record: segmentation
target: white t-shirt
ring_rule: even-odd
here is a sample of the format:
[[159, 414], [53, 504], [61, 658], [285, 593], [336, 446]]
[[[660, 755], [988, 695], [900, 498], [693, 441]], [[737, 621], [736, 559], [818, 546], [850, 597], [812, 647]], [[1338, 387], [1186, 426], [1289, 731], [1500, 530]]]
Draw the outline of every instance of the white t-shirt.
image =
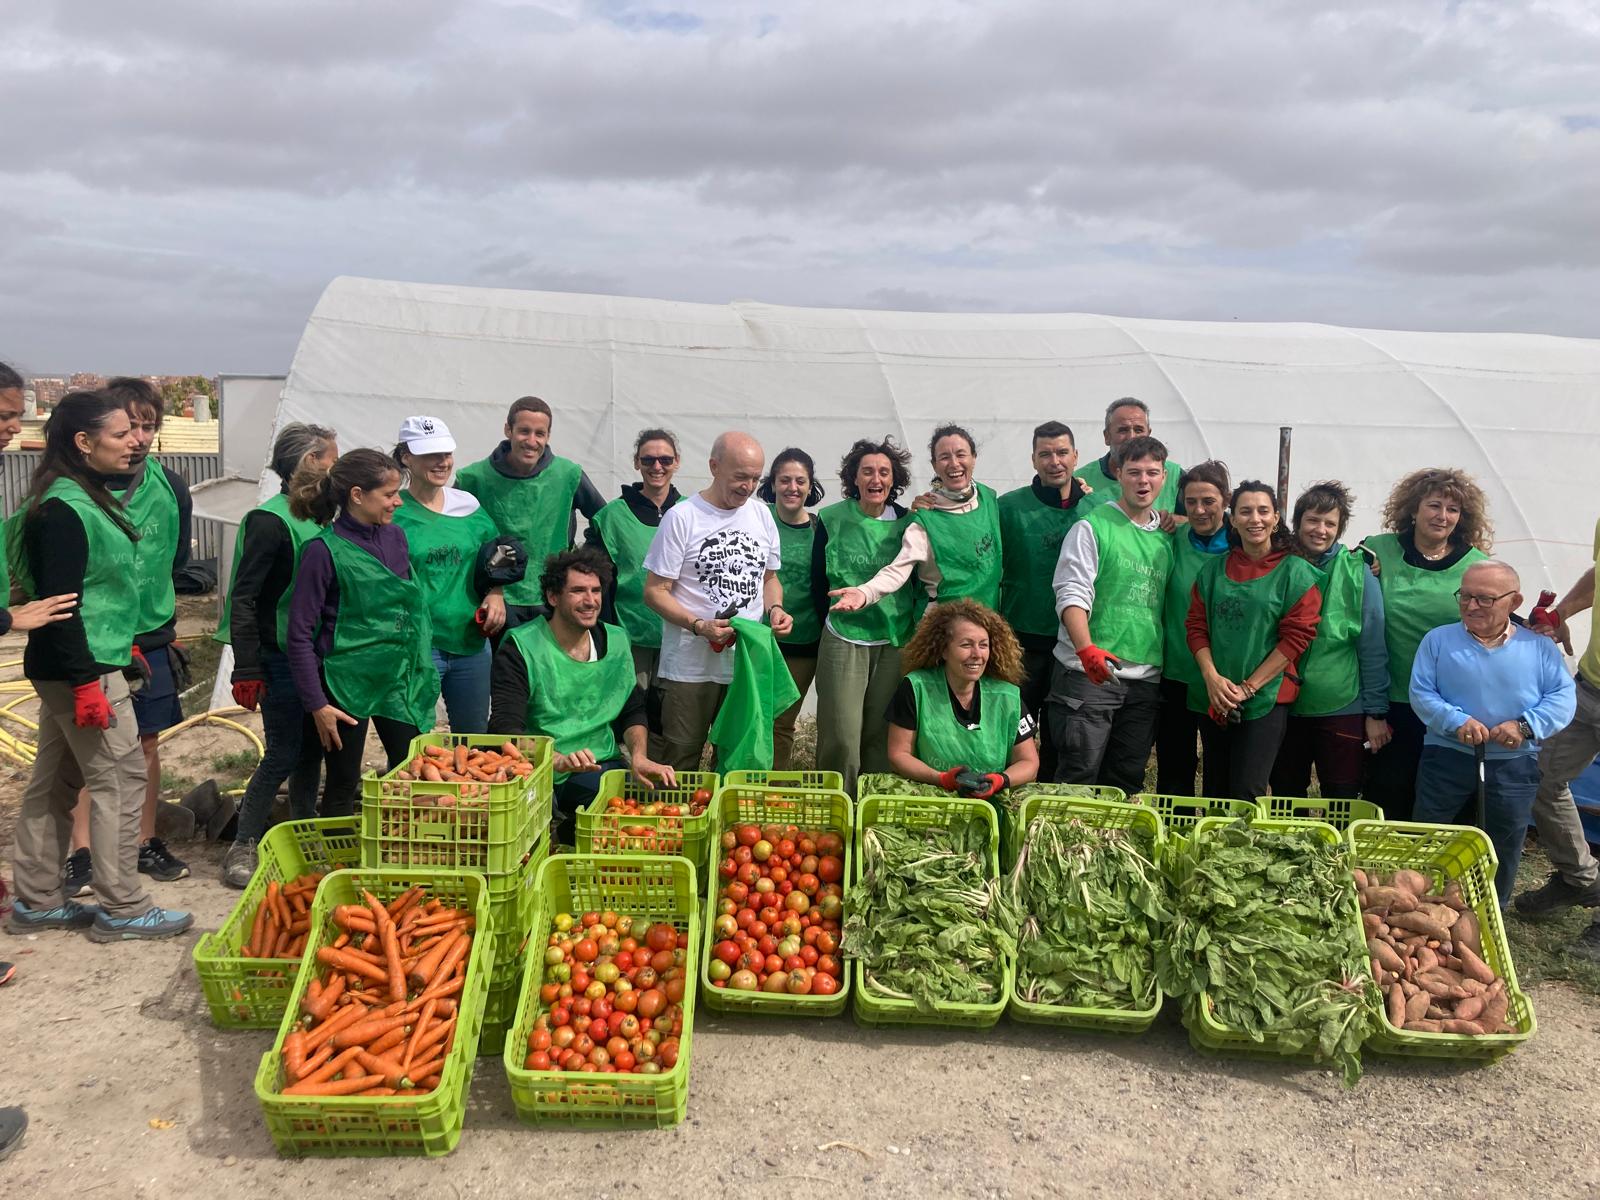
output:
[[[717, 508], [697, 492], [665, 512], [643, 563], [648, 572], [674, 581], [673, 597], [693, 616], [709, 620], [737, 603], [736, 616], [759, 621], [763, 614], [763, 584], [766, 571], [777, 571], [781, 557], [778, 529], [768, 507], [754, 499], [733, 510]], [[664, 623], [658, 675], [680, 682], [731, 682], [733, 665], [730, 652], [715, 654], [706, 640], [676, 626]]]

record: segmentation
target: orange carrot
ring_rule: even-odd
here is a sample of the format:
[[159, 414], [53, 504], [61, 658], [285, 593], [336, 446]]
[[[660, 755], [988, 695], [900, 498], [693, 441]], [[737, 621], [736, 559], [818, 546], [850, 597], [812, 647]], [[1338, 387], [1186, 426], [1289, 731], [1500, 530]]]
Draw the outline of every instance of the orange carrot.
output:
[[305, 1042], [307, 1051], [311, 1051], [328, 1041], [340, 1030], [366, 1017], [367, 1010], [355, 1003], [339, 1009], [326, 1020], [307, 1031]]
[[423, 754], [432, 758], [453, 758], [451, 750], [447, 747], [432, 745], [423, 747]]
[[454, 770], [458, 773], [464, 773], [467, 768], [467, 760], [468, 750], [467, 745], [463, 744], [456, 747], [454, 753]]
[[440, 769], [431, 762], [427, 762], [423, 764], [421, 771], [421, 776], [424, 781], [431, 782], [441, 782], [443, 777]]
[[405, 1026], [400, 1026], [367, 1045], [368, 1052], [377, 1055], [384, 1055], [405, 1043], [407, 1038], [407, 1030]]
[[284, 1055], [285, 1069], [292, 1080], [299, 1081], [307, 1072], [304, 1032], [296, 1028], [288, 1034], [284, 1041]]
[[420, 900], [424, 894], [424, 888], [419, 885], [411, 888], [391, 902], [387, 907], [387, 911], [391, 920], [398, 922], [406, 912]]
[[524, 757], [515, 743], [507, 740], [500, 748], [501, 752], [509, 758], [520, 761]]
[[430, 948], [411, 973], [410, 978], [413, 985], [420, 989], [425, 988], [430, 984], [453, 944], [467, 935], [459, 931], [453, 931], [448, 933]]
[[406, 982], [400, 956], [398, 941], [394, 924], [387, 911], [379, 901], [368, 893], [368, 899], [376, 920], [388, 977], [389, 996], [394, 1001], [406, 1000]]
[[438, 1043], [444, 1040], [453, 1032], [456, 1023], [455, 1017], [437, 1022], [427, 1033], [408, 1048], [408, 1063], [414, 1060], [416, 1056], [429, 1052]]
[[465, 978], [464, 974], [458, 974], [452, 979], [442, 982], [435, 982], [421, 995], [421, 999], [450, 997], [459, 994], [463, 987]]
[[408, 1068], [404, 1081], [408, 1081], [412, 1084], [417, 1084], [426, 1078], [436, 1076], [441, 1072], [446, 1057], [442, 1054], [427, 1063]]
[[314, 1083], [307, 1081], [284, 1088], [281, 1094], [299, 1096], [339, 1096], [359, 1094], [370, 1088], [381, 1084], [381, 1077], [373, 1076], [359, 1076], [335, 1081]]
[[385, 984], [389, 981], [385, 971], [367, 961], [366, 957], [349, 950], [336, 950], [329, 947], [323, 947], [317, 951], [317, 960], [321, 963], [377, 983]]
[[398, 1094], [395, 1088], [384, 1086], [379, 1086], [365, 1089], [354, 1094], [360, 1096], [392, 1096]]
[[428, 1029], [430, 1023], [433, 1019], [438, 1001], [431, 997], [424, 1004], [413, 1034], [411, 1040], [402, 1056], [402, 1065], [409, 1065], [412, 1061], [421, 1039]]
[[244, 950], [244, 957], [261, 957], [261, 944], [264, 936], [265, 919], [268, 907], [263, 903], [257, 907], [252, 923], [249, 939]]
[[356, 1061], [358, 1049], [346, 1049], [309, 1074], [301, 1081], [308, 1083], [325, 1082]]
[[410, 1023], [412, 1018], [406, 1014], [393, 1017], [369, 1017], [339, 1030], [333, 1037], [333, 1043], [337, 1048], [361, 1047], [396, 1028], [406, 1028]]

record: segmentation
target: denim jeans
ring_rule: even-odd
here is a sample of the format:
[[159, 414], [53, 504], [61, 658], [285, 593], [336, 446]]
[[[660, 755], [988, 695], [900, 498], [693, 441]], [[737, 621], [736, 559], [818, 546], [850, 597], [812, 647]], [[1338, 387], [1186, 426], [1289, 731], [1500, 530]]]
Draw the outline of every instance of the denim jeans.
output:
[[[1502, 909], [1510, 902], [1539, 783], [1538, 754], [1528, 751], [1512, 757], [1486, 759], [1484, 829], [1493, 844], [1499, 863], [1494, 882]], [[1418, 770], [1415, 805], [1411, 819], [1423, 823], [1471, 823], [1475, 818], [1477, 775], [1474, 752], [1464, 747], [1459, 750], [1429, 744], [1423, 748]]]
[[248, 783], [239, 814], [237, 837], [242, 840], [259, 840], [266, 831], [278, 789], [287, 779], [291, 817], [297, 820], [315, 818], [319, 779], [324, 756], [312, 721], [304, 709], [285, 655], [268, 651], [261, 656], [268, 688], [260, 703], [266, 752]]
[[575, 844], [576, 814], [595, 799], [602, 776], [606, 771], [622, 768], [627, 764], [620, 758], [600, 762], [597, 770], [573, 773], [553, 788], [553, 800], [554, 840], [556, 845], [571, 846]]
[[441, 694], [445, 703], [451, 733], [482, 733], [487, 730], [490, 704], [490, 679], [492, 657], [486, 640], [480, 650], [471, 654], [456, 654], [435, 648], [430, 651], [440, 678]]

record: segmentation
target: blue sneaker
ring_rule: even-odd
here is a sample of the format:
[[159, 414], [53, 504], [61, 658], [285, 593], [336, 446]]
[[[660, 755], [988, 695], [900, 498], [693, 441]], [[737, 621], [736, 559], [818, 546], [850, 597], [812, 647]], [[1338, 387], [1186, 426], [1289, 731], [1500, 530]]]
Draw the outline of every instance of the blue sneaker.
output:
[[90, 926], [101, 912], [97, 906], [82, 905], [70, 899], [53, 908], [32, 908], [18, 898], [14, 900], [6, 928], [9, 933], [25, 934], [52, 929], [80, 929]]
[[98, 943], [107, 943], [125, 940], [146, 940], [161, 939], [179, 935], [191, 928], [194, 919], [192, 913], [168, 910], [153, 906], [138, 917], [110, 917], [102, 911], [95, 918], [87, 933], [89, 939]]

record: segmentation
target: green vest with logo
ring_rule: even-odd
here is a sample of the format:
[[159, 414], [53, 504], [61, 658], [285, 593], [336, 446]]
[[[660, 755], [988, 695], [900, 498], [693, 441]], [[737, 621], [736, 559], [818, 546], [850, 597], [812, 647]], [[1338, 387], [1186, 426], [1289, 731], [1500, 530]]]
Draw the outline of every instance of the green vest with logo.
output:
[[[552, 737], [558, 752], [566, 755], [585, 748], [601, 763], [617, 758], [620, 753], [613, 726], [637, 683], [627, 633], [619, 626], [605, 625], [606, 651], [597, 661], [576, 661], [556, 641], [547, 619], [540, 617], [516, 627], [507, 635], [519, 650], [527, 672], [530, 696], [524, 724], [525, 732]], [[558, 785], [569, 777], [564, 774], [554, 777]]]
[[1065, 534], [1086, 512], [1081, 502], [1068, 509], [1041, 503], [1030, 484], [999, 496], [998, 506], [1002, 551], [1002, 572], [999, 610], [1016, 632], [1055, 637], [1060, 627], [1054, 592], [1054, 573]]
[[543, 603], [539, 582], [547, 557], [570, 548], [569, 533], [570, 516], [583, 472], [576, 462], [554, 455], [546, 467], [535, 476], [516, 478], [501, 474], [487, 458], [459, 470], [455, 486], [477, 497], [499, 532], [521, 539], [528, 553], [528, 570], [523, 580], [504, 589], [506, 603], [529, 606]]
[[433, 511], [404, 492], [393, 522], [406, 533], [412, 577], [424, 594], [432, 625], [432, 646], [447, 653], [465, 655], [480, 652], [485, 644], [484, 635], [474, 619], [481, 601], [474, 588], [474, 571], [481, 546], [494, 539], [498, 532], [490, 515], [481, 507], [466, 516], [448, 516]]
[[[859, 585], [868, 580], [897, 556], [908, 516], [885, 520], [865, 515], [856, 500], [845, 499], [820, 510], [817, 516], [829, 536], [824, 550], [826, 576], [830, 590]], [[875, 605], [853, 612], [830, 612], [828, 621], [841, 638], [863, 643], [888, 643], [901, 646], [909, 638], [913, 588], [920, 586], [913, 580]]]
[[[911, 517], [927, 531], [934, 561], [940, 572], [937, 598], [942, 601], [970, 598], [991, 608], [998, 607], [1002, 566], [1002, 548], [997, 494], [985, 484], [977, 483], [979, 499], [976, 507], [966, 512], [954, 513], [930, 508], [915, 511]], [[926, 590], [919, 581], [915, 583], [915, 618], [919, 621], [929, 602]]]
[[662, 638], [661, 617], [646, 605], [643, 592], [647, 574], [643, 562], [656, 531], [639, 520], [623, 497], [617, 497], [600, 509], [591, 522], [597, 529], [603, 545], [615, 568], [615, 604], [616, 614], [633, 646], [659, 650]]
[[1384, 603], [1386, 644], [1388, 648], [1391, 702], [1409, 703], [1409, 685], [1414, 657], [1423, 637], [1432, 629], [1460, 620], [1460, 609], [1454, 595], [1468, 567], [1488, 556], [1474, 547], [1449, 569], [1430, 571], [1407, 564], [1397, 534], [1387, 533], [1367, 537], [1362, 544], [1372, 551], [1379, 564], [1378, 580]]
[[135, 570], [139, 632], [148, 633], [163, 627], [173, 618], [175, 611], [175, 589], [172, 575], [179, 535], [179, 514], [176, 496], [165, 471], [157, 460], [146, 459], [139, 481], [131, 489], [111, 493], [123, 501], [125, 514], [140, 538], [135, 548]]
[[431, 658], [431, 623], [421, 588], [414, 579], [401, 579], [369, 552], [328, 529], [317, 535], [330, 552], [339, 588], [339, 604], [331, 645], [323, 663], [324, 681], [333, 703], [357, 719], [378, 716], [413, 725], [424, 733], [432, 728], [441, 683]]
[[[276, 639], [280, 650], [287, 647], [287, 623], [301, 555], [306, 543], [319, 534], [321, 527], [312, 521], [295, 517], [290, 513], [287, 494], [280, 493], [271, 497], [245, 516], [239, 527], [240, 536], [236, 539], [230, 585], [236, 580], [244, 549], [243, 529], [250, 516], [256, 512], [269, 513], [283, 522], [290, 536], [292, 551], [291, 574], [277, 605], [275, 616]], [[225, 606], [214, 640], [224, 644], [231, 644], [231, 595], [230, 603]]]
[[935, 770], [944, 771], [961, 765], [981, 774], [1004, 772], [1013, 746], [1016, 742], [1022, 714], [1020, 691], [1015, 685], [985, 676], [978, 681], [979, 727], [971, 731], [958, 722], [951, 707], [949, 683], [942, 668], [924, 668], [908, 674], [917, 705], [917, 726], [914, 750], [917, 757]]
[[805, 526], [792, 526], [780, 519], [776, 504], [769, 504], [779, 535], [781, 560], [777, 576], [781, 586], [782, 608], [792, 617], [793, 627], [789, 634], [778, 639], [780, 643], [803, 645], [818, 642], [821, 632], [821, 622], [817, 616], [812, 584], [811, 563], [818, 519], [812, 515]]
[[1303, 683], [1291, 710], [1294, 715], [1312, 717], [1334, 714], [1349, 706], [1360, 692], [1359, 645], [1362, 626], [1362, 604], [1367, 568], [1360, 554], [1340, 547], [1321, 574], [1322, 610], [1315, 637], [1295, 668]]
[[[1203, 567], [1195, 583], [1206, 610], [1212, 660], [1219, 675], [1236, 682], [1244, 680], [1277, 647], [1279, 622], [1319, 579], [1319, 572], [1304, 559], [1292, 554], [1284, 556], [1267, 575], [1243, 583], [1228, 579], [1225, 568], [1228, 555], [1213, 556]], [[1283, 676], [1281, 672], [1241, 706], [1242, 717], [1248, 721], [1269, 713], [1276, 702]], [[1203, 683], [1190, 683], [1188, 701], [1190, 709], [1205, 713], [1210, 703]]]
[[1094, 605], [1088, 619], [1091, 642], [1126, 663], [1163, 667], [1164, 654], [1162, 614], [1168, 581], [1173, 568], [1173, 540], [1158, 528], [1142, 529], [1134, 525], [1119, 505], [1093, 508], [1086, 517], [1096, 537], [1098, 556]]

